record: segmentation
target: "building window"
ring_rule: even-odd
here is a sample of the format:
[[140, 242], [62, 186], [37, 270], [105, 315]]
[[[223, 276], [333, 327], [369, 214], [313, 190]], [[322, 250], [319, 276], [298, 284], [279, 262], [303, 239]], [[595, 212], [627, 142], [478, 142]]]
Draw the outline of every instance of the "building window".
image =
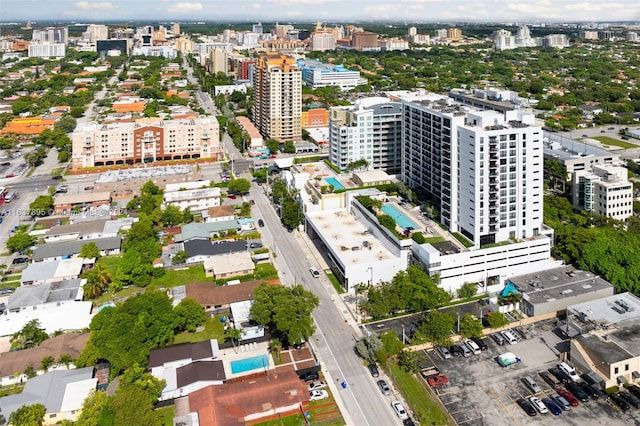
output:
[[614, 370], [614, 374], [618, 374], [619, 372], [619, 367], [615, 367]]

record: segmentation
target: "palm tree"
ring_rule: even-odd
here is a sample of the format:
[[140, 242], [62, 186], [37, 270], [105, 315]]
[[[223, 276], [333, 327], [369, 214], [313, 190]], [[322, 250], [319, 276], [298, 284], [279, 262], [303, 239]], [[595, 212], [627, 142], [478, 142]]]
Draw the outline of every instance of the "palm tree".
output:
[[50, 367], [54, 364], [55, 361], [53, 357], [51, 356], [45, 356], [41, 361], [41, 366], [42, 370], [46, 373]]
[[272, 339], [269, 343], [269, 348], [271, 352], [276, 352], [278, 357], [278, 361], [281, 361], [281, 355], [282, 343], [277, 339]]
[[67, 369], [69, 369], [69, 364], [74, 360], [67, 354], [61, 354], [57, 362], [59, 363], [57, 364], [64, 364]]
[[84, 293], [88, 299], [93, 299], [99, 296], [107, 289], [112, 278], [111, 273], [102, 264], [98, 263], [93, 269], [86, 272], [83, 277], [87, 279], [86, 283], [83, 287]]
[[238, 349], [236, 345], [242, 335], [242, 331], [232, 326], [230, 326], [224, 330], [224, 333], [225, 341], [231, 341], [234, 347], [234, 349], [238, 354]]

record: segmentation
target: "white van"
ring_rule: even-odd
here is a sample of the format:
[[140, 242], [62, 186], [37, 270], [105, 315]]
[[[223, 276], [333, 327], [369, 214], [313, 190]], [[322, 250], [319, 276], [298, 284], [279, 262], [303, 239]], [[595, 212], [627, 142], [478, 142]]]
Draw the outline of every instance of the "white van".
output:
[[464, 343], [469, 349], [473, 354], [477, 355], [481, 354], [481, 350], [479, 346], [472, 340], [471, 339], [467, 339], [463, 341], [465, 342]]
[[579, 376], [576, 372], [575, 369], [566, 363], [565, 362], [561, 362], [558, 366], [559, 369], [570, 377], [573, 382], [580, 382], [581, 380]]
[[506, 340], [510, 344], [512, 345], [518, 343], [518, 340], [513, 331], [509, 330], [504, 330], [506, 331], [502, 331], [501, 333]]

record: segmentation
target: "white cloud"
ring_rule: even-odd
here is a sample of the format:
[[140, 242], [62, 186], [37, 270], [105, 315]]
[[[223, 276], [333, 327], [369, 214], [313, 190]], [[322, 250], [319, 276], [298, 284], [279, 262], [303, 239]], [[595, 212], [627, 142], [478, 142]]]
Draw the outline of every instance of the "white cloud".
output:
[[111, 10], [119, 7], [110, 2], [93, 2], [82, 1], [74, 3], [74, 7], [78, 9], [87, 10]]
[[268, 0], [266, 2], [275, 3], [281, 6], [289, 6], [310, 5], [317, 5], [326, 3], [340, 1], [338, 0]]
[[196, 3], [184, 2], [180, 2], [170, 6], [167, 10], [172, 13], [186, 13], [203, 10], [203, 4], [198, 2]]
[[253, 3], [252, 5], [251, 3], [251, 8], [256, 9], [260, 9], [261, 7], [261, 5], [257, 3]]

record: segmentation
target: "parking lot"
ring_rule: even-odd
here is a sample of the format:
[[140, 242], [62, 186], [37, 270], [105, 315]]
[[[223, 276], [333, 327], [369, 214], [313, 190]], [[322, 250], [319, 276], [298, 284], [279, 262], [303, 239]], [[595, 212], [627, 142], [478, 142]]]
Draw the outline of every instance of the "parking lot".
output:
[[[430, 350], [425, 352], [436, 367], [449, 378], [449, 384], [434, 390], [458, 425], [517, 425], [534, 423], [541, 424], [552, 421], [570, 425], [625, 425], [640, 424], [640, 410], [632, 409], [625, 414], [606, 399], [592, 400], [562, 413], [557, 419], [552, 413], [530, 417], [517, 405], [516, 400], [520, 398], [528, 398], [533, 395], [520, 379], [525, 376], [532, 376], [541, 388], [538, 398], [546, 397], [555, 392], [538, 374], [554, 366], [559, 362], [558, 349], [566, 347], [560, 336], [552, 330], [556, 328], [551, 321], [543, 324], [538, 324], [528, 332], [529, 340], [521, 339], [517, 344], [500, 346], [490, 338], [485, 339], [489, 348], [480, 354], [465, 358], [458, 356], [444, 360], [438, 351]], [[522, 359], [521, 363], [502, 368], [495, 359], [498, 355], [506, 352], [512, 352]]]

